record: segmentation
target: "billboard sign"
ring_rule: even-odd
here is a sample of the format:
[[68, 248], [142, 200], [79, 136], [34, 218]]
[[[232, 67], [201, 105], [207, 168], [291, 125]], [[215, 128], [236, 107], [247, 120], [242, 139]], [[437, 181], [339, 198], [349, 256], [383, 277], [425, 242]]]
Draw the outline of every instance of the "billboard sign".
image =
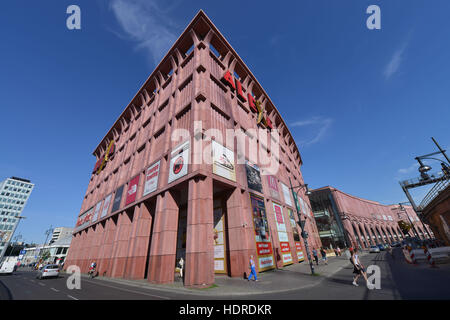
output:
[[77, 220], [77, 222], [75, 228], [77, 230], [79, 230], [87, 226], [90, 222], [92, 218], [94, 211], [94, 207], [91, 207], [91, 208], [81, 215], [79, 217]]
[[120, 209], [120, 205], [124, 188], [124, 185], [123, 185], [117, 189], [115, 194], [112, 208], [111, 212], [114, 212]]
[[140, 175], [137, 175], [137, 176], [130, 180], [127, 191], [125, 205], [126, 206], [134, 202], [136, 199], [138, 185], [139, 183]]
[[147, 168], [145, 175], [145, 180], [144, 187], [143, 196], [145, 196], [150, 193], [156, 191], [158, 185], [158, 181], [160, 168], [160, 161], [159, 161]]
[[111, 201], [112, 194], [109, 194], [104, 200], [104, 202], [103, 207], [101, 213], [101, 217], [99, 218], [102, 218], [106, 216], [108, 212], [110, 203]]
[[234, 160], [234, 152], [213, 140], [211, 146], [212, 144], [212, 153], [213, 169], [213, 173], [220, 176], [233, 181], [236, 181], [236, 174]]
[[286, 205], [291, 206], [292, 206], [291, 193], [289, 189], [286, 185], [281, 182], [282, 191], [284, 199]]
[[248, 186], [251, 189], [259, 192], [262, 193], [262, 185], [259, 167], [255, 164], [252, 163], [247, 160], [245, 162], [246, 171]]
[[96, 221], [99, 215], [102, 202], [103, 201], [99, 201], [95, 207], [95, 209], [94, 214], [92, 218], [92, 222]]
[[278, 183], [276, 177], [272, 175], [267, 175], [268, 185], [270, 193], [272, 197], [279, 200], [280, 198]]
[[280, 249], [283, 263], [285, 265], [293, 263], [289, 242], [283, 215], [281, 206], [273, 202], [273, 207], [275, 215], [275, 220], [277, 228], [280, 245]]
[[253, 221], [255, 233], [255, 239], [257, 252], [259, 271], [262, 271], [274, 268], [274, 264], [273, 253], [266, 212], [263, 198], [250, 194], [253, 215]]
[[176, 148], [171, 152], [171, 158], [170, 162], [169, 171], [168, 184], [184, 176], [188, 173], [188, 169], [190, 149], [190, 145], [189, 140], [185, 142]]

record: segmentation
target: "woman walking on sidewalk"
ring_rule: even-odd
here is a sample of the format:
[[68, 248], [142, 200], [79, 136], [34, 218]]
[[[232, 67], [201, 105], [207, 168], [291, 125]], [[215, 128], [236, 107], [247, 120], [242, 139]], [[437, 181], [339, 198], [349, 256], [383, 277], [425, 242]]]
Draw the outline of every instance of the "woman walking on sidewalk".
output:
[[257, 278], [256, 274], [255, 263], [253, 259], [253, 255], [250, 255], [250, 259], [249, 264], [251, 272], [250, 273], [249, 277], [247, 278], [249, 282], [252, 276], [254, 277], [254, 281], [258, 281]]
[[362, 264], [359, 259], [358, 250], [355, 248], [353, 252], [352, 251], [350, 260], [354, 267], [353, 274], [354, 272], [355, 276], [352, 283], [354, 286], [358, 286], [357, 281], [360, 276], [363, 275], [364, 279], [366, 280], [366, 284], [368, 285], [368, 281], [367, 276], [365, 272], [364, 266]]
[[314, 259], [315, 260], [317, 265], [319, 265], [318, 254], [316, 249], [314, 248], [313, 248], [312, 252]]

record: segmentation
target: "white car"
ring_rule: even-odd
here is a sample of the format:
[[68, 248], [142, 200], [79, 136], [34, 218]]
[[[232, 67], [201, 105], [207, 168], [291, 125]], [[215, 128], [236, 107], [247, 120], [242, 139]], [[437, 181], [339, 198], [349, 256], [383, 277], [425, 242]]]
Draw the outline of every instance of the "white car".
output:
[[41, 279], [51, 277], [58, 277], [59, 275], [59, 266], [55, 264], [48, 264], [50, 265], [46, 265], [39, 270], [36, 278], [39, 279]]
[[370, 246], [369, 252], [372, 253], [379, 253], [380, 251], [380, 250], [378, 246]]

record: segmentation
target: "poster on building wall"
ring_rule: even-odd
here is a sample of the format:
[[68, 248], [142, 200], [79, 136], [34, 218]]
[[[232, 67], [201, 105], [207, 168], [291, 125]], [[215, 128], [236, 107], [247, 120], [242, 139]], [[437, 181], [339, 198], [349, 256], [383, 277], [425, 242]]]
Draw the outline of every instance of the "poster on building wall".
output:
[[279, 190], [278, 187], [278, 183], [276, 177], [272, 175], [267, 175], [268, 185], [269, 190], [272, 197], [279, 200], [280, 198]]
[[297, 254], [298, 261], [301, 262], [299, 261], [304, 261], [305, 259], [303, 252], [302, 245], [301, 247], [301, 242], [295, 242]]
[[184, 176], [188, 173], [188, 165], [190, 157], [189, 158], [190, 150], [190, 144], [188, 140], [182, 144], [174, 149], [171, 153], [171, 158], [170, 162], [169, 171], [168, 184]]
[[145, 182], [144, 187], [143, 196], [145, 196], [150, 193], [156, 191], [158, 185], [158, 181], [160, 168], [160, 161], [159, 161], [147, 168], [145, 175]]
[[214, 208], [213, 215], [214, 213], [214, 230], [213, 228], [214, 236], [214, 267], [215, 273], [226, 273], [226, 263], [225, 261], [226, 257], [224, 225], [224, 217], [222, 207]]
[[274, 268], [274, 264], [273, 253], [266, 212], [263, 198], [256, 196], [251, 194], [250, 196], [252, 207], [252, 211], [253, 221], [255, 233], [255, 239], [257, 252], [259, 271], [262, 271]]
[[99, 201], [95, 207], [94, 213], [92, 218], [92, 222], [95, 222], [97, 219], [99, 215], [102, 203], [102, 201]]
[[280, 181], [281, 185], [284, 199], [286, 205], [291, 206], [292, 206], [291, 196], [291, 192], [289, 188], [284, 184], [281, 182]]
[[300, 241], [300, 237], [295, 219], [293, 210], [292, 210], [288, 208], [288, 213], [291, 226], [291, 230], [292, 228], [294, 242], [299, 241]]
[[287, 231], [282, 211], [282, 207], [274, 202], [273, 205], [274, 213], [280, 246], [280, 248], [283, 264], [284, 265], [293, 263], [289, 242]]
[[259, 167], [255, 164], [251, 163], [247, 159], [245, 163], [248, 186], [251, 189], [262, 193], [262, 185]]
[[127, 191], [125, 205], [126, 206], [134, 202], [136, 199], [138, 185], [139, 183], [140, 175], [137, 175], [137, 176], [130, 180]]
[[0, 231], [0, 242], [9, 242], [11, 237], [12, 232], [10, 231]]
[[234, 160], [234, 152], [220, 144], [215, 141], [212, 141], [212, 153], [213, 169], [213, 173], [233, 181], [236, 181], [236, 174]]
[[124, 185], [123, 185], [117, 189], [114, 197], [113, 204], [111, 212], [114, 212], [120, 209], [120, 206], [123, 192], [124, 188]]
[[78, 230], [82, 229], [88, 225], [89, 225], [90, 222], [92, 218], [94, 211], [94, 207], [91, 207], [91, 208], [81, 215], [77, 220], [76, 227], [75, 225], [75, 230]]
[[102, 218], [106, 216], [108, 212], [111, 200], [112, 194], [109, 194], [104, 200], [103, 208], [102, 209], [100, 218]]

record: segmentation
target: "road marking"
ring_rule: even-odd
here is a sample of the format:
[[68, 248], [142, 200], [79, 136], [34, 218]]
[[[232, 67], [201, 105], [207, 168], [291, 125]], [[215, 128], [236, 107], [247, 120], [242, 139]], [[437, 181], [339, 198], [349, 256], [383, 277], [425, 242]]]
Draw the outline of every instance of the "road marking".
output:
[[112, 288], [129, 292], [134, 293], [145, 295], [158, 298], [169, 300], [170, 298], [167, 297], [150, 294], [143, 292], [136, 291], [122, 288], [108, 285], [100, 283], [96, 281], [96, 282], [86, 280], [82, 280], [91, 283], [92, 283], [108, 287]]
[[42, 283], [38, 283], [39, 285], [44, 286], [46, 285]]
[[70, 295], [67, 295], [67, 297], [68, 297], [75, 300], [80, 300]]
[[60, 291], [54, 288], [49, 288], [52, 290], [56, 292], [58, 292]]
[[36, 282], [33, 280], [29, 280], [34, 283]]

